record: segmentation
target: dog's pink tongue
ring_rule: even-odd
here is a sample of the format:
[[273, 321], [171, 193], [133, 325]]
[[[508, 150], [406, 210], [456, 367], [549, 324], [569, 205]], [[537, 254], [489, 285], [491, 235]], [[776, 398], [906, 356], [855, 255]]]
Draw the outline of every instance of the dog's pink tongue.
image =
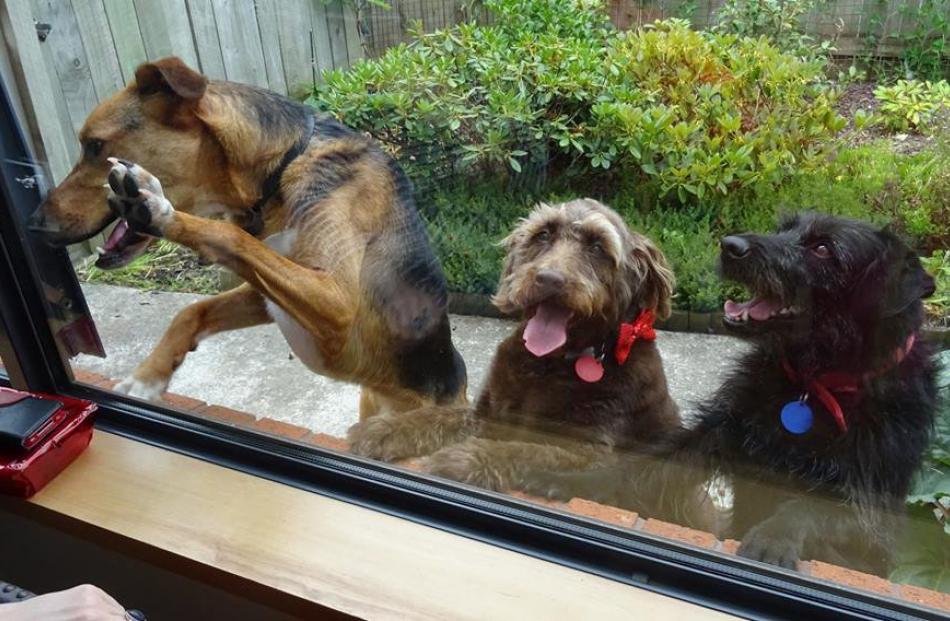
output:
[[563, 345], [567, 339], [567, 324], [570, 317], [570, 311], [553, 305], [541, 304], [534, 315], [529, 321], [524, 331], [523, 336], [527, 350], [538, 357], [545, 356]]
[[118, 243], [126, 233], [128, 230], [128, 224], [126, 220], [120, 219], [118, 223], [114, 228], [104, 245], [106, 250], [113, 250]]
[[776, 312], [780, 309], [780, 304], [774, 301], [757, 298], [747, 302], [739, 303], [729, 300], [724, 304], [724, 313], [731, 318], [738, 318], [745, 312], [751, 319], [759, 321], [769, 319]]
[[756, 321], [762, 321], [770, 318], [773, 314], [779, 310], [779, 304], [773, 301], [765, 300], [756, 301], [754, 300], [752, 305], [749, 309], [749, 316]]

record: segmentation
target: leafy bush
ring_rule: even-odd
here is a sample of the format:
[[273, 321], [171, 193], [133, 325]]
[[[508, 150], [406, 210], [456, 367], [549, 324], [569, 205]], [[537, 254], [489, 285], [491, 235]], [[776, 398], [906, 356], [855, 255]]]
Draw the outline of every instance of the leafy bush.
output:
[[881, 102], [879, 113], [885, 127], [898, 131], [927, 131], [935, 121], [939, 120], [945, 115], [950, 115], [950, 83], [944, 80], [937, 82], [909, 80], [900, 80], [891, 86], [879, 86], [874, 90], [875, 97]]
[[676, 197], [685, 204], [760, 182], [776, 183], [815, 161], [822, 142], [843, 125], [822, 85], [821, 63], [803, 61], [782, 53], [766, 40], [691, 31], [685, 21], [671, 20], [629, 34], [612, 30], [599, 0], [486, 0], [485, 5], [496, 14], [493, 26], [461, 24], [391, 49], [380, 59], [364, 61], [350, 69], [328, 72], [307, 101], [355, 127], [369, 132], [388, 145], [413, 175], [424, 184], [449, 177], [496, 178], [506, 187], [544, 188], [547, 179], [572, 180], [585, 187], [600, 177], [646, 183], [656, 197]]
[[905, 2], [902, 8], [903, 18], [911, 24], [911, 28], [900, 35], [902, 46], [901, 59], [905, 74], [921, 79], [937, 80], [943, 77], [950, 77], [950, 0], [922, 0], [918, 2]]
[[782, 50], [804, 58], [823, 58], [834, 51], [832, 42], [827, 40], [819, 42], [803, 33], [802, 22], [808, 13], [824, 4], [826, 0], [725, 0], [716, 15], [715, 31], [751, 37], [767, 37]]
[[929, 257], [922, 258], [922, 262], [926, 270], [934, 277], [936, 288], [934, 295], [924, 301], [928, 313], [931, 317], [945, 325], [950, 317], [950, 250], [938, 250]]
[[889, 577], [895, 582], [911, 584], [943, 592], [950, 593], [950, 515], [950, 351], [944, 351], [937, 357], [940, 368], [938, 383], [941, 395], [931, 442], [907, 500], [909, 519], [901, 540], [898, 555], [898, 565]]

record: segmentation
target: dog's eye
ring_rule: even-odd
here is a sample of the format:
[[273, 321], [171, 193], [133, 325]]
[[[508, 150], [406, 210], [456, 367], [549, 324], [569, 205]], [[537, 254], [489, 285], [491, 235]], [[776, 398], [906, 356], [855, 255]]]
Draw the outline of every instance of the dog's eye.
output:
[[604, 248], [601, 242], [597, 241], [593, 241], [595, 242], [590, 243], [589, 247], [590, 251], [597, 254], [601, 254], [604, 252]]
[[831, 250], [827, 244], [817, 244], [811, 248], [811, 252], [817, 257], [821, 259], [827, 259], [831, 257]]
[[96, 158], [101, 155], [104, 147], [104, 141], [99, 139], [92, 139], [85, 142], [84, 147], [84, 152], [87, 157]]
[[548, 242], [552, 236], [548, 230], [543, 230], [537, 233], [536, 233], [534, 237], [534, 241], [541, 242]]

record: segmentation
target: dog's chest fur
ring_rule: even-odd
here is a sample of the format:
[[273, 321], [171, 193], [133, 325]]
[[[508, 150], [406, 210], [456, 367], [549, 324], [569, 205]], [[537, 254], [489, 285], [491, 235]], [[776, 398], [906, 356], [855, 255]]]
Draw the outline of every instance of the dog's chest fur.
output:
[[731, 454], [720, 456], [737, 471], [759, 478], [777, 479], [783, 485], [810, 488], [817, 486], [832, 488], [846, 497], [850, 496], [849, 490], [859, 486], [879, 486], [872, 493], [887, 490], [896, 498], [906, 492], [920, 455], [928, 441], [936, 396], [932, 380], [933, 368], [924, 345], [899, 368], [861, 384], [858, 398], [839, 397], [848, 427], [846, 433], [839, 430], [831, 415], [812, 394], [807, 401], [815, 414], [813, 428], [801, 435], [792, 434], [781, 427], [780, 416], [782, 406], [803, 396], [804, 388], [791, 382], [782, 370], [780, 358], [762, 348], [753, 352], [738, 364], [743, 369], [757, 369], [756, 373], [738, 373], [726, 381], [714, 398], [704, 404], [701, 424], [716, 432], [724, 441], [720, 446]]
[[574, 372], [574, 361], [561, 356], [535, 357], [526, 350], [522, 338], [522, 330], [518, 330], [500, 345], [490, 371], [487, 387], [476, 408], [477, 415], [505, 424], [506, 433], [527, 440], [539, 433], [565, 439], [625, 448], [656, 438], [679, 424], [678, 412], [668, 394], [660, 358], [654, 343], [642, 342], [635, 345], [627, 362], [621, 367], [608, 357], [604, 362], [604, 376], [599, 382], [585, 383]]

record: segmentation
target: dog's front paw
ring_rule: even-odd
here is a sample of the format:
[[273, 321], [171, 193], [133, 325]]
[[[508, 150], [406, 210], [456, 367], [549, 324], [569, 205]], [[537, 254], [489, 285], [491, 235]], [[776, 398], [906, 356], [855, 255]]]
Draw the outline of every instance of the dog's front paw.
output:
[[505, 475], [504, 464], [497, 460], [493, 460], [490, 451], [484, 450], [478, 440], [471, 440], [460, 444], [447, 447], [431, 455], [422, 462], [423, 469], [432, 474], [445, 478], [496, 491], [504, 491], [511, 477]]
[[114, 158], [108, 158], [112, 166], [108, 176], [109, 195], [107, 200], [110, 207], [116, 215], [127, 221], [129, 228], [134, 231], [157, 237], [163, 236], [165, 227], [172, 221], [175, 211], [170, 202], [165, 198], [160, 181], [153, 175], [140, 166], [131, 162]]
[[347, 433], [347, 438], [350, 444], [350, 451], [358, 455], [388, 462], [393, 462], [418, 456], [415, 429], [407, 429], [398, 416], [384, 414], [371, 417], [352, 426]]
[[765, 521], [750, 529], [743, 539], [737, 552], [738, 555], [749, 559], [782, 567], [788, 569], [795, 570], [802, 554], [803, 544], [797, 537], [793, 527], [789, 530], [778, 527], [769, 521]]
[[141, 378], [134, 373], [115, 385], [113, 391], [140, 399], [155, 402], [162, 402], [162, 394], [167, 390], [168, 380], [166, 380], [156, 378], [150, 379]]

